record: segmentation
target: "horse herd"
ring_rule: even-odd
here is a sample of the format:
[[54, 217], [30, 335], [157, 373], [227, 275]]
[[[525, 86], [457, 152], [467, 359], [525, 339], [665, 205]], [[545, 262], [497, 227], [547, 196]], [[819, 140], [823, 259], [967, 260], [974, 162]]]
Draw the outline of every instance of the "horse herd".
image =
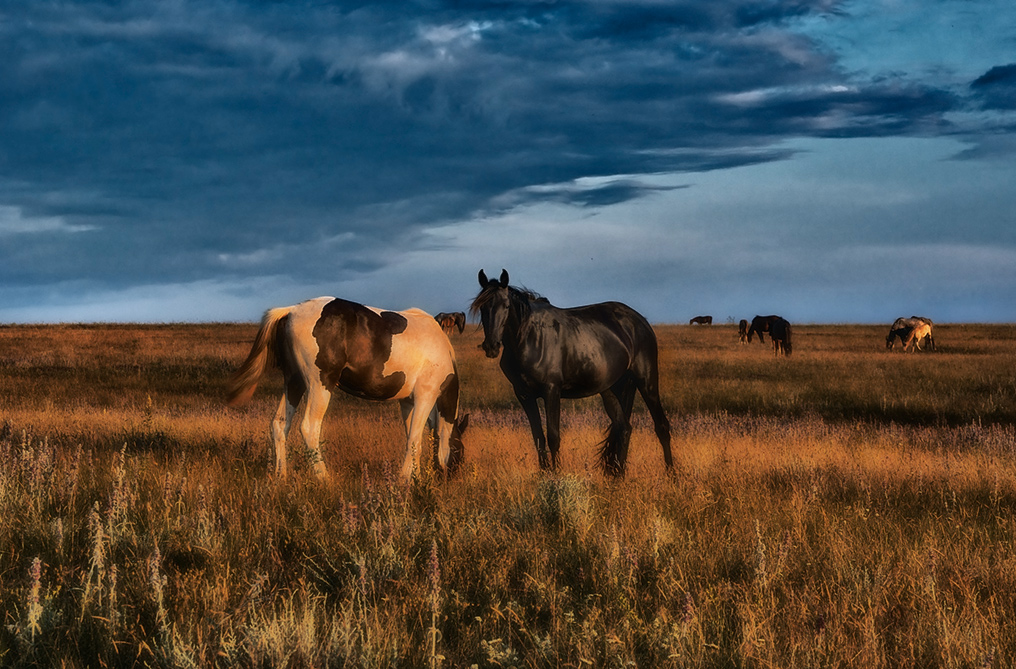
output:
[[[333, 392], [339, 390], [366, 400], [399, 400], [407, 441], [400, 474], [407, 482], [420, 471], [426, 433], [435, 435], [437, 444], [436, 466], [448, 476], [461, 464], [464, 449], [462, 437], [468, 425], [468, 415], [459, 416], [459, 379], [454, 350], [447, 335], [465, 328], [464, 312], [441, 313], [434, 317], [421, 310], [389, 311], [333, 297], [320, 297], [295, 305], [267, 310], [247, 358], [230, 379], [227, 403], [234, 407], [249, 401], [270, 361], [283, 372], [284, 390], [271, 425], [277, 475], [287, 475], [286, 440], [299, 404], [306, 400], [300, 428], [316, 476], [328, 476], [320, 451], [320, 436], [323, 419]], [[672, 470], [670, 423], [660, 400], [657, 338], [647, 319], [620, 302], [606, 302], [571, 308], [557, 308], [541, 295], [511, 286], [507, 270], [491, 280], [481, 268], [478, 274], [480, 289], [469, 310], [479, 318], [485, 336], [480, 346], [488, 358], [497, 358], [529, 422], [541, 469], [556, 469], [559, 461], [561, 400], [599, 395], [611, 423], [599, 450], [602, 469], [610, 476], [625, 475], [635, 394], [639, 393], [649, 410], [667, 469]], [[791, 354], [791, 326], [784, 318], [774, 315], [739, 321], [739, 335], [744, 344], [768, 332], [776, 354]], [[906, 351], [934, 345], [928, 318], [897, 318], [885, 343], [890, 350], [898, 338]], [[696, 317], [691, 321], [711, 325], [712, 317]], [[543, 399], [546, 428], [537, 402]]]

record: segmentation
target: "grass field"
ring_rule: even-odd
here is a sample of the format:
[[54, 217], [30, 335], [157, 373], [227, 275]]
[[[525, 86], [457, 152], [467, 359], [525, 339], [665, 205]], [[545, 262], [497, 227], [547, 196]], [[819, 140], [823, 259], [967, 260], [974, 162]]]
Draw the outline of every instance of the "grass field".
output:
[[638, 400], [628, 478], [611, 482], [596, 469], [596, 448], [607, 422], [597, 398], [565, 403], [561, 472], [540, 476], [527, 425], [496, 363], [483, 357], [473, 328], [454, 338], [463, 386], [462, 406], [471, 415], [464, 471], [451, 482], [427, 479], [407, 487], [394, 474], [404, 441], [397, 407], [336, 396], [326, 422], [324, 455], [332, 477], [319, 484], [301, 463], [298, 436], [290, 441], [295, 471], [285, 482], [272, 476], [267, 427], [281, 391], [281, 377], [273, 371], [248, 406], [238, 410], [222, 405], [228, 375], [246, 357], [255, 325], [0, 326], [0, 666], [503, 667], [1016, 667], [1016, 428], [1016, 327], [1005, 325], [936, 326], [937, 353], [902, 354], [883, 348], [888, 326], [840, 325], [795, 327], [793, 357], [775, 359], [769, 347], [738, 345], [735, 326], [659, 326], [663, 399], [673, 424], [676, 473], [668, 477], [644, 407]]

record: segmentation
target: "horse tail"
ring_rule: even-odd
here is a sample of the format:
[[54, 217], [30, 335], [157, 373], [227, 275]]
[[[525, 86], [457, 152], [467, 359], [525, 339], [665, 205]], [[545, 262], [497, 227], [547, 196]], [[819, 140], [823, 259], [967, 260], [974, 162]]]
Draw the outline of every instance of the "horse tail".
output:
[[785, 355], [791, 355], [792, 351], [792, 341], [791, 337], [792, 329], [789, 321], [786, 325], [784, 347], [784, 351]]
[[599, 452], [602, 469], [606, 475], [616, 478], [622, 478], [625, 474], [627, 457], [631, 431], [631, 426], [620, 424], [612, 424], [607, 430], [604, 438], [599, 447]]
[[262, 319], [260, 328], [247, 358], [231, 377], [226, 401], [229, 406], [239, 406], [247, 402], [252, 398], [260, 378], [267, 366], [270, 359], [274, 358], [274, 348], [278, 323], [291, 312], [292, 307], [283, 307], [266, 311]]

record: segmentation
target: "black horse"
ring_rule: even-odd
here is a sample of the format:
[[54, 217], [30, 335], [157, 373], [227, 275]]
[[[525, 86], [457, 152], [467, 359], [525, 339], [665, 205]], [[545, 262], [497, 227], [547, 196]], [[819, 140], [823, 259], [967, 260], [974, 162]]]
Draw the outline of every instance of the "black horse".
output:
[[760, 316], [756, 315], [753, 319], [747, 333], [747, 341], [751, 342], [754, 334], [758, 335], [760, 343], [764, 343], [764, 333], [769, 332], [773, 342], [775, 355], [783, 354], [790, 355], [792, 351], [791, 332], [790, 323], [781, 317], [776, 315]]
[[[668, 471], [672, 468], [670, 425], [661, 403], [659, 391], [658, 348], [655, 333], [646, 319], [628, 306], [617, 302], [608, 302], [566, 309], [558, 308], [534, 293], [509, 286], [509, 274], [503, 269], [499, 280], [488, 280], [482, 268], [478, 275], [481, 290], [471, 305], [472, 314], [479, 312], [485, 337], [481, 345], [488, 358], [496, 358], [503, 345], [500, 367], [511, 384], [529, 420], [541, 468], [558, 468], [561, 398], [579, 398], [599, 394], [611, 423], [601, 449], [602, 466], [608, 475], [624, 476], [631, 430], [630, 420], [636, 389], [641, 394], [650, 412]], [[548, 432], [544, 435], [538, 403], [543, 398]]]

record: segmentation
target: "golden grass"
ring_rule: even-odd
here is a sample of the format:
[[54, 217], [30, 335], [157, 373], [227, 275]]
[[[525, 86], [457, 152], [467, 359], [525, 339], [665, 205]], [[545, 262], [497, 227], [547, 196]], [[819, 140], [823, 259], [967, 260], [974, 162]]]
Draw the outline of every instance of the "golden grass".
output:
[[[1012, 375], [1016, 333], [1009, 325], [937, 327], [938, 354], [885, 353], [882, 326], [796, 327], [793, 357], [775, 360], [767, 346], [740, 347], [733, 326], [660, 326], [663, 397], [674, 425], [675, 474], [668, 477], [643, 404], [637, 402], [629, 477], [608, 481], [598, 471], [594, 449], [607, 423], [597, 398], [565, 403], [561, 473], [538, 475], [528, 426], [495, 362], [482, 358], [475, 330], [454, 336], [463, 382], [463, 409], [471, 413], [466, 465], [457, 479], [404, 485], [392, 474], [403, 447], [397, 407], [337, 397], [327, 419], [325, 457], [333, 476], [321, 485], [300, 465], [286, 482], [272, 477], [267, 431], [281, 383], [271, 375], [249, 406], [233, 411], [222, 406], [227, 375], [245, 356], [256, 327], [251, 325], [3, 327], [0, 334], [0, 664], [6, 666], [426, 666], [999, 667], [1016, 665], [1016, 554], [1012, 549], [1016, 500], [1016, 384]], [[298, 464], [298, 436], [289, 444]]]

